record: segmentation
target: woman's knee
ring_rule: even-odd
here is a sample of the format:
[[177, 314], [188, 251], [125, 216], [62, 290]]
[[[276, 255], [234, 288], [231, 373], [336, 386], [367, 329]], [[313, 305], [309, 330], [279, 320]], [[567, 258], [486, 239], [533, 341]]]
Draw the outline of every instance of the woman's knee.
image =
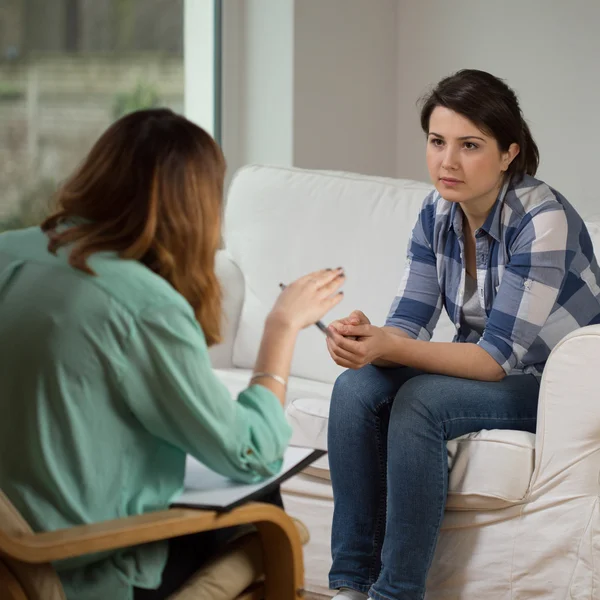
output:
[[366, 410], [374, 413], [382, 402], [392, 401], [398, 389], [398, 384], [390, 381], [389, 374], [381, 372], [384, 370], [368, 365], [358, 370], [347, 370], [338, 377], [334, 385], [331, 401], [331, 416], [335, 418], [337, 412], [345, 413]]
[[400, 419], [406, 422], [410, 419], [408, 415], [434, 420], [439, 420], [440, 412], [446, 400], [448, 392], [444, 385], [446, 377], [433, 374], [425, 374], [412, 378], [401, 386], [396, 395], [393, 412], [397, 415], [401, 415]]
[[345, 371], [337, 377], [333, 389], [331, 399], [331, 413], [330, 418], [335, 418], [337, 411], [345, 412], [348, 407], [356, 405], [362, 392], [358, 391], [363, 389], [363, 382], [364, 377], [360, 370], [352, 370], [350, 369]]

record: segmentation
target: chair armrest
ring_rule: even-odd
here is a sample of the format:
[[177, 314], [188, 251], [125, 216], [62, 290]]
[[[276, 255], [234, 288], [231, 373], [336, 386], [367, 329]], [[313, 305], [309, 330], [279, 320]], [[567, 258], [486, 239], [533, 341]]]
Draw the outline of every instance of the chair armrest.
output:
[[531, 493], [543, 493], [547, 496], [597, 495], [600, 460], [600, 396], [598, 391], [600, 383], [600, 324], [577, 329], [560, 341], [553, 350], [546, 364], [540, 388], [536, 440], [536, 464], [530, 488]]
[[216, 346], [210, 347], [209, 352], [213, 368], [230, 368], [234, 365], [232, 360], [234, 343], [241, 315], [245, 292], [243, 274], [227, 250], [219, 250], [216, 255], [215, 262], [215, 269], [223, 290], [222, 321], [222, 332], [223, 342]]
[[0, 532], [0, 554], [28, 563], [40, 563], [51, 562], [85, 554], [106, 551], [180, 536], [188, 534], [245, 524], [268, 523], [279, 529], [297, 545], [301, 553], [301, 545], [298, 533], [292, 520], [283, 510], [272, 505], [260, 503], [250, 503], [229, 512], [223, 513], [186, 508], [174, 508], [147, 514], [41, 533], [25, 533], [10, 535]]

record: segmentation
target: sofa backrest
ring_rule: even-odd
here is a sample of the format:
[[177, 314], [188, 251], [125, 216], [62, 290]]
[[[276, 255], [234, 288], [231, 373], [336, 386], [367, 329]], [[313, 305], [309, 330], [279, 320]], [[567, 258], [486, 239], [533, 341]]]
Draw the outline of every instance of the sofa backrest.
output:
[[[278, 167], [248, 166], [238, 171], [230, 187], [225, 216], [225, 242], [227, 250], [241, 269], [245, 279], [245, 300], [233, 350], [233, 364], [241, 368], [253, 368], [265, 318], [279, 292], [279, 282], [286, 283], [313, 270], [343, 266], [348, 276], [343, 301], [325, 318], [326, 322], [348, 315], [353, 309], [361, 309], [376, 325], [383, 323], [402, 277], [408, 241], [422, 203], [432, 186], [421, 182], [349, 174]], [[333, 363], [327, 352], [324, 335], [314, 326], [301, 332], [292, 364], [292, 375], [332, 383], [342, 369]], [[452, 340], [454, 328], [444, 313], [436, 329], [434, 339], [444, 341]], [[600, 249], [600, 222], [590, 226], [596, 248]]]
[[[343, 266], [347, 275], [343, 301], [325, 318], [326, 322], [345, 316], [355, 309], [360, 309], [376, 324], [382, 324], [398, 287], [404, 266], [408, 239], [422, 203], [431, 186], [419, 182], [370, 177], [350, 174], [310, 171], [288, 168], [249, 166], [240, 170], [232, 182], [227, 202], [225, 222], [225, 241], [227, 249], [245, 276], [245, 296], [242, 314], [234, 345], [233, 360], [235, 367], [251, 368], [254, 364], [265, 318], [279, 292], [279, 282], [287, 283], [306, 273], [323, 268]], [[292, 367], [293, 375], [332, 383], [342, 369], [333, 363], [327, 352], [324, 335], [314, 326], [300, 333]]]

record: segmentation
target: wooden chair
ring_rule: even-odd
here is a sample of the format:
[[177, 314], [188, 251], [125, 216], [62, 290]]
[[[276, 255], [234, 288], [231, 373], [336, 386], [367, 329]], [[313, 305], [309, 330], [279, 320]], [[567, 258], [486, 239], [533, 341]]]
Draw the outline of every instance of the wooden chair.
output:
[[[4, 514], [0, 515], [0, 600], [48, 600], [51, 592], [39, 593], [40, 587], [40, 581], [46, 579], [48, 585], [60, 586], [58, 578], [49, 563], [63, 559], [166, 539], [199, 532], [234, 526], [251, 524], [256, 527], [262, 548], [264, 576], [247, 588], [236, 600], [297, 600], [301, 599], [304, 573], [301, 540], [293, 520], [281, 509], [269, 504], [251, 503], [225, 513], [183, 508], [174, 508], [153, 513], [49, 532], [34, 533], [0, 490], [0, 501], [4, 506]], [[60, 598], [62, 593], [53, 594], [52, 598]], [[185, 598], [195, 598], [192, 592]]]

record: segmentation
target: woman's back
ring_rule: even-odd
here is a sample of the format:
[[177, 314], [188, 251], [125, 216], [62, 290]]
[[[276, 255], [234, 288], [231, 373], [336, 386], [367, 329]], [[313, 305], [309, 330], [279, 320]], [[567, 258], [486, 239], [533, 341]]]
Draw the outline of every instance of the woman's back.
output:
[[[278, 472], [292, 432], [282, 409], [297, 332], [319, 320], [341, 300], [342, 270], [322, 269], [289, 284], [271, 310], [257, 359], [257, 372], [235, 401], [212, 370], [207, 346], [220, 342], [221, 290], [213, 265], [220, 240], [224, 159], [220, 148], [204, 130], [166, 109], [133, 112], [114, 123], [100, 138], [82, 164], [57, 192], [56, 209], [39, 227], [0, 235], [0, 487], [34, 529], [42, 532], [167, 508], [183, 487], [186, 453], [228, 478], [253, 483]], [[158, 587], [169, 552], [166, 541], [56, 564], [68, 598], [130, 600], [134, 589]]]
[[[38, 228], [0, 235], [0, 457], [0, 486], [35, 530], [49, 530], [141, 513], [166, 505], [181, 486], [186, 453], [150, 433], [140, 423], [130, 408], [128, 397], [134, 390], [133, 381], [125, 382], [132, 359], [132, 337], [136, 336], [140, 315], [157, 307], [193, 315], [188, 304], [162, 279], [137, 262], [121, 260], [110, 254], [98, 255], [89, 260], [99, 277], [92, 277], [69, 267], [64, 250], [55, 257], [47, 251], [47, 236]], [[136, 567], [129, 552], [130, 565], [118, 565], [128, 571]], [[150, 560], [161, 560], [161, 556], [150, 547]], [[127, 557], [115, 555], [112, 560], [127, 562]], [[158, 575], [160, 568], [150, 569]]]

